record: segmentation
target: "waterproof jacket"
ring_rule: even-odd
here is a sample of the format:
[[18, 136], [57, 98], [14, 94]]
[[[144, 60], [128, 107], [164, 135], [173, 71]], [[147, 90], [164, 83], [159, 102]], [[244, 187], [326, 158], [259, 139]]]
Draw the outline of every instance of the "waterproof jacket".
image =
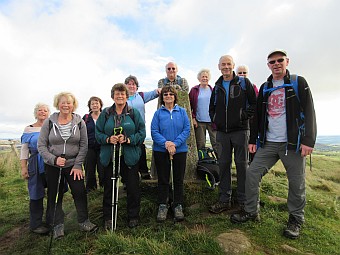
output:
[[190, 123], [185, 109], [177, 105], [170, 111], [162, 104], [161, 108], [156, 111], [153, 117], [151, 125], [151, 134], [153, 141], [153, 151], [166, 152], [165, 143], [167, 141], [171, 141], [175, 144], [176, 148], [176, 153], [185, 152], [189, 151], [186, 142], [190, 134]]
[[[310, 147], [314, 147], [316, 139], [317, 131], [316, 119], [312, 94], [306, 80], [302, 77], [298, 75], [298, 82], [299, 100], [297, 97], [293, 88], [289, 87], [285, 87], [285, 95], [287, 139], [287, 150], [297, 150], [300, 143]], [[274, 78], [270, 75], [265, 83], [261, 85], [257, 101], [257, 110], [251, 126], [250, 144], [256, 144], [256, 140], [258, 136], [262, 147], [266, 140], [266, 133], [268, 126], [267, 110], [269, 93], [263, 93], [264, 86], [267, 82], [268, 89], [273, 87], [272, 79]], [[300, 111], [303, 111], [305, 120], [304, 121], [304, 131], [299, 135], [299, 127], [302, 123], [300, 116]], [[290, 72], [287, 70], [284, 80], [284, 84], [290, 84]]]
[[[197, 86], [192, 87], [189, 94], [189, 98], [191, 107], [192, 118], [196, 118], [196, 113], [198, 102], [199, 91], [200, 85], [195, 85]], [[213, 88], [208, 84], [209, 87], [212, 92]]]
[[[123, 127], [123, 134], [130, 140], [130, 144], [124, 143], [122, 145], [122, 152], [124, 156], [124, 160], [127, 166], [131, 167], [137, 164], [141, 155], [141, 150], [140, 145], [143, 143], [146, 136], [145, 125], [142, 117], [137, 109], [128, 107], [128, 104], [126, 104], [121, 115], [117, 115], [116, 110], [116, 106], [114, 103], [112, 106], [104, 109], [97, 120], [95, 133], [98, 143], [101, 144], [100, 159], [103, 166], [108, 166], [112, 159], [114, 145], [106, 142], [107, 138], [114, 134], [114, 128], [119, 127]], [[130, 115], [132, 112], [133, 116]]]
[[226, 107], [226, 91], [223, 85], [223, 76], [220, 77], [216, 82], [210, 99], [209, 112], [210, 117], [212, 121], [216, 126], [217, 130], [225, 133], [242, 130], [249, 130], [249, 120], [253, 115], [255, 111], [256, 105], [256, 95], [252, 84], [249, 79], [245, 78], [246, 89], [244, 90], [242, 87], [238, 77], [233, 72], [233, 78], [230, 82], [229, 89], [228, 101], [228, 105]]
[[88, 148], [87, 130], [85, 124], [80, 115], [72, 113], [71, 128], [71, 136], [66, 140], [63, 139], [60, 134], [58, 120], [59, 112], [57, 112], [52, 114], [49, 118], [45, 120], [41, 128], [40, 135], [38, 141], [38, 150], [44, 161], [47, 165], [55, 166], [55, 159], [65, 153], [66, 162], [64, 168], [73, 166], [77, 169], [82, 169], [82, 165], [86, 156]]

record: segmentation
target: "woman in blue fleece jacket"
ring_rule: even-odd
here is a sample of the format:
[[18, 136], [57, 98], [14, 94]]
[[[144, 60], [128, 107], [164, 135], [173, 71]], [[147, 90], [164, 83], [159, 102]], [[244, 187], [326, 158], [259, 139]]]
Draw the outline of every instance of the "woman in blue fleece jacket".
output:
[[171, 163], [170, 159], [172, 157], [174, 189], [174, 194], [173, 209], [175, 218], [178, 222], [184, 219], [183, 208], [183, 183], [185, 171], [186, 159], [188, 149], [186, 141], [190, 134], [190, 128], [189, 119], [184, 108], [180, 107], [176, 104], [178, 99], [177, 96], [177, 92], [173, 87], [167, 86], [162, 88], [160, 99], [162, 105], [155, 113], [151, 125], [151, 133], [153, 141], [153, 149], [154, 155], [158, 178], [158, 198], [159, 208], [157, 217], [157, 221], [161, 222], [166, 220], [168, 209], [167, 203], [169, 198], [169, 183]]

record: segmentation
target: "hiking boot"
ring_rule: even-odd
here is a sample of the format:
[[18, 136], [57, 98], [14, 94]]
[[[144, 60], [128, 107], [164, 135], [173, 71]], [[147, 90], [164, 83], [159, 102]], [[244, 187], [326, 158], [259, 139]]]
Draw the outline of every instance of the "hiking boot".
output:
[[219, 201], [213, 205], [209, 208], [209, 212], [217, 214], [227, 210], [231, 209], [231, 203], [229, 202], [223, 202]]
[[48, 233], [49, 232], [49, 228], [45, 227], [47, 226], [42, 225], [36, 228], [31, 230], [32, 232], [38, 234], [43, 235]]
[[160, 204], [159, 207], [157, 217], [157, 222], [161, 222], [165, 221], [167, 216], [168, 208], [166, 204]]
[[98, 226], [92, 223], [91, 223], [89, 219], [85, 220], [84, 222], [80, 223], [79, 224], [80, 230], [86, 232], [95, 232], [98, 228]]
[[244, 223], [250, 220], [255, 221], [260, 221], [260, 217], [258, 213], [249, 213], [243, 210], [239, 213], [236, 213], [231, 215], [230, 217], [230, 221], [233, 223]]
[[63, 237], [64, 237], [64, 224], [60, 224], [56, 225], [53, 229], [53, 238], [55, 239], [59, 239]]
[[295, 239], [299, 237], [300, 229], [301, 229], [301, 225], [295, 218], [295, 217], [290, 215], [289, 218], [286, 229], [284, 231], [283, 235], [288, 238], [293, 239]]
[[174, 209], [174, 216], [176, 221], [180, 221], [184, 220], [184, 216], [183, 209], [181, 204], [178, 204]]
[[129, 228], [134, 228], [138, 226], [139, 224], [139, 220], [137, 219], [130, 219], [128, 225]]
[[112, 220], [106, 220], [104, 226], [105, 230], [111, 230], [112, 226]]

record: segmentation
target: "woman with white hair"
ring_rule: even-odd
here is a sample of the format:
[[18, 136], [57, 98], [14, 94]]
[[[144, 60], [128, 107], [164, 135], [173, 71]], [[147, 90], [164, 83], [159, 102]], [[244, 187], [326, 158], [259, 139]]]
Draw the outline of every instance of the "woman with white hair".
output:
[[211, 144], [217, 156], [219, 151], [218, 147], [218, 143], [216, 141], [216, 129], [215, 131], [209, 115], [209, 105], [210, 99], [212, 92], [212, 87], [208, 84], [211, 77], [210, 70], [208, 69], [201, 69], [197, 75], [197, 79], [199, 80], [200, 84], [195, 86], [190, 90], [189, 97], [191, 108], [192, 117], [193, 123], [195, 130], [195, 134], [197, 146], [197, 149], [202, 149], [206, 144], [206, 131], [208, 130], [209, 135]]
[[22, 145], [20, 158], [21, 164], [21, 174], [23, 178], [28, 181], [28, 189], [30, 200], [29, 204], [30, 224], [30, 230], [37, 234], [45, 234], [49, 232], [49, 229], [43, 224], [42, 220], [44, 207], [43, 206], [43, 200], [45, 193], [46, 182], [44, 164], [42, 158], [38, 152], [37, 145], [41, 127], [45, 119], [48, 118], [50, 112], [49, 108], [46, 104], [38, 103], [34, 109], [34, 115], [36, 122], [26, 127], [25, 128], [21, 140]]

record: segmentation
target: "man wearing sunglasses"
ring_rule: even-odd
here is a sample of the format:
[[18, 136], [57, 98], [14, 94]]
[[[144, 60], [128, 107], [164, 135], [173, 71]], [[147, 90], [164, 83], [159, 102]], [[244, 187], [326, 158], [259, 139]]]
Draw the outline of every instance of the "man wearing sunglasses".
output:
[[[230, 219], [233, 223], [241, 223], [251, 220], [259, 220], [259, 209], [258, 205], [259, 197], [259, 186], [261, 179], [276, 162], [280, 159], [285, 167], [289, 185], [288, 198], [287, 200], [289, 215], [287, 226], [283, 233], [287, 238], [296, 239], [299, 235], [301, 226], [304, 221], [304, 208], [306, 203], [305, 186], [305, 158], [312, 153], [316, 138], [316, 121], [312, 95], [306, 80], [302, 76], [297, 76], [297, 91], [290, 85], [294, 80], [287, 68], [289, 61], [286, 51], [282, 50], [275, 50], [270, 52], [267, 58], [267, 65], [272, 73], [264, 84], [261, 86], [257, 102], [257, 109], [251, 130], [251, 134], [249, 147], [249, 151], [254, 153], [256, 150], [256, 140], [258, 133], [260, 138], [260, 145], [248, 170], [246, 176], [246, 201], [244, 209], [241, 213], [233, 214]], [[304, 115], [304, 119], [300, 117], [302, 112]]]
[[173, 62], [169, 62], [165, 67], [165, 69], [167, 77], [160, 79], [158, 83], [158, 88], [162, 88], [165, 86], [170, 86], [174, 87], [177, 91], [184, 91], [188, 93], [189, 92], [189, 88], [187, 80], [185, 78], [181, 78], [178, 74], [177, 76], [178, 69], [177, 64]]

